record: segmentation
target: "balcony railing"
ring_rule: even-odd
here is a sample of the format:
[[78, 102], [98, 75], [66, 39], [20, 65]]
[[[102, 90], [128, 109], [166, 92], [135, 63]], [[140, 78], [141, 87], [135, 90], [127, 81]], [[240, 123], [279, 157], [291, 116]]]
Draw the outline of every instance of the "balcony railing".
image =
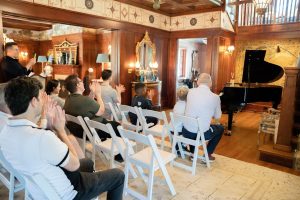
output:
[[245, 0], [243, 1], [241, 0], [236, 3], [231, 3], [231, 5], [234, 4], [238, 5], [238, 26], [249, 26], [258, 25], [275, 24], [288, 23], [299, 22], [300, 20], [300, 0], [272, 0], [267, 9], [265, 14], [263, 15], [259, 15], [256, 13], [255, 6], [250, 0]]

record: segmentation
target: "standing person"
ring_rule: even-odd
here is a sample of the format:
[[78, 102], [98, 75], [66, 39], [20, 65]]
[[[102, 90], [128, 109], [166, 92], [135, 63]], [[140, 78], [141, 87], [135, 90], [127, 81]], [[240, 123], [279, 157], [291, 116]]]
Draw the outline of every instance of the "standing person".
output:
[[112, 88], [113, 87], [109, 84], [112, 80], [112, 71], [107, 69], [102, 71], [102, 77], [103, 81], [101, 84], [101, 95], [103, 100], [106, 105], [105, 106], [105, 112], [103, 115], [104, 118], [109, 119], [111, 118], [111, 112], [109, 106], [106, 104], [111, 103], [114, 105], [118, 104], [116, 103], [121, 103], [121, 92], [122, 94], [125, 90], [125, 87], [122, 85], [121, 84], [116, 86], [116, 89]]
[[[45, 177], [49, 183], [53, 186], [58, 195], [63, 199], [92, 199], [107, 191], [107, 199], [120, 200], [122, 199], [124, 183], [124, 173], [118, 169], [111, 169], [103, 171], [93, 172], [92, 163], [83, 163], [87, 165], [82, 166], [75, 149], [68, 138], [64, 128], [65, 126], [65, 113], [59, 106], [55, 106], [53, 111], [54, 115], [51, 121], [52, 126], [52, 130], [44, 130], [38, 128], [37, 123], [41, 115], [44, 102], [42, 95], [42, 86], [40, 82], [34, 78], [24, 77], [20, 77], [10, 81], [5, 89], [5, 101], [13, 116], [8, 122], [8, 125], [4, 127], [0, 135], [0, 145], [4, 156], [7, 160], [16, 170], [22, 174], [30, 177], [37, 173]], [[33, 199], [46, 199], [43, 193], [31, 182], [26, 182], [26, 186]]]
[[[219, 96], [213, 93], [210, 89], [212, 85], [212, 81], [210, 75], [206, 73], [202, 73], [199, 77], [197, 83], [198, 87], [196, 88], [190, 89], [188, 94], [185, 112], [185, 116], [196, 118], [200, 118], [201, 123], [200, 125], [204, 133], [205, 139], [210, 141], [208, 142], [207, 149], [210, 161], [216, 160], [212, 155], [222, 136], [224, 129], [222, 125], [212, 125], [211, 124], [212, 117], [216, 120], [218, 124], [222, 114], [221, 109], [220, 100]], [[193, 124], [187, 122], [183, 124], [182, 133], [183, 136], [190, 139], [196, 139], [198, 128]], [[190, 150], [193, 154], [195, 147], [190, 144]]]
[[0, 83], [4, 83], [16, 77], [29, 75], [32, 69], [32, 67], [36, 62], [35, 58], [31, 58], [27, 65], [24, 67], [20, 64], [18, 60], [19, 56], [19, 49], [17, 43], [13, 42], [9, 42], [5, 44], [4, 52], [5, 50], [5, 55], [2, 60], [0, 64]]

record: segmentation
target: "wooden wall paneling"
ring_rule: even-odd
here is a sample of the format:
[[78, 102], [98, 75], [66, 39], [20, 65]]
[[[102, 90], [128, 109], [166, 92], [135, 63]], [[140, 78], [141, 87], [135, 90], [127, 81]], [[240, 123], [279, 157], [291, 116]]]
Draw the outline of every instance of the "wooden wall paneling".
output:
[[113, 79], [112, 84], [120, 84], [120, 50], [121, 52], [120, 45], [120, 31], [118, 30], [113, 30], [111, 36], [112, 40], [111, 41], [111, 68], [113, 72]]
[[81, 67], [81, 72], [80, 76], [83, 77], [88, 74], [88, 68], [94, 68], [96, 64], [97, 51], [96, 34], [94, 33], [82, 33], [82, 63], [80, 63]]
[[131, 32], [125, 31], [120, 31], [120, 83], [123, 84], [126, 89], [126, 90], [122, 95], [122, 104], [125, 104], [130, 105], [131, 103], [131, 81], [133, 81], [134, 71], [132, 74], [128, 74], [128, 70], [130, 62], [135, 62], [135, 40], [136, 42], [135, 36], [136, 35]]
[[167, 97], [168, 107], [173, 108], [174, 104], [175, 106], [176, 98], [176, 83], [177, 57], [178, 39], [176, 38], [172, 38], [170, 39], [169, 48], [168, 61], [167, 80], [167, 93]]
[[211, 42], [212, 47], [211, 62], [211, 68], [210, 72], [212, 79], [212, 90], [213, 92], [217, 92], [218, 84], [218, 77], [219, 65], [219, 61], [220, 43], [219, 38], [218, 36], [214, 36], [212, 39], [212, 44]]
[[0, 58], [2, 58], [4, 54], [3, 50], [4, 44], [3, 31], [3, 27], [2, 14], [2, 10], [0, 10]]
[[[15, 41], [18, 45], [20, 54], [22, 52], [26, 52], [28, 53], [27, 57], [21, 57], [23, 56], [19, 55], [19, 62], [24, 66], [26, 66], [30, 58], [33, 58], [35, 53], [36, 53], [37, 59], [40, 54], [39, 53], [39, 41], [29, 40], [25, 40], [21, 41]], [[36, 63], [33, 67], [34, 74], [35, 73], [37, 74], [41, 73], [41, 67], [42, 67], [41, 63]]]
[[200, 73], [205, 72], [206, 68], [207, 56], [207, 44], [199, 44], [197, 45], [198, 53], [198, 59], [199, 71]]
[[[113, 32], [101, 32], [99, 33], [98, 33], [96, 37], [97, 37], [97, 54], [108, 53], [108, 46], [111, 45], [113, 40], [115, 40], [116, 39], [112, 39], [113, 34], [111, 33]], [[104, 63], [102, 64], [96, 63], [96, 68], [95, 72], [96, 78], [100, 78], [101, 76], [102, 68], [103, 70], [106, 66], [107, 68], [108, 63]], [[112, 52], [111, 59], [115, 59], [113, 58], [112, 58], [114, 54], [113, 51], [117, 49], [119, 47], [114, 45], [114, 48], [112, 45]], [[115, 75], [114, 75], [116, 71], [114, 69], [113, 72], [113, 77], [117, 76]], [[112, 70], [114, 67], [115, 66], [112, 66]], [[112, 62], [111, 65], [114, 65]], [[96, 62], [96, 59], [95, 60]]]

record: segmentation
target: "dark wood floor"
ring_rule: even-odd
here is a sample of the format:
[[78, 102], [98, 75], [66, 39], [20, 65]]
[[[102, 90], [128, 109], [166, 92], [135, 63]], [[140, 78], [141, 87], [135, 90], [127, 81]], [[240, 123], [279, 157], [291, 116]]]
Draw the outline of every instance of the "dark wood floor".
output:
[[[225, 136], [224, 134], [215, 152], [217, 154], [232, 158], [251, 163], [286, 172], [300, 176], [300, 172], [293, 169], [270, 163], [259, 160], [259, 152], [257, 146], [257, 135], [258, 127], [261, 115], [261, 113], [249, 111], [244, 111], [235, 115], [234, 120], [234, 126], [232, 132], [232, 136]], [[223, 124], [227, 123], [227, 115], [223, 115], [221, 121]], [[272, 138], [266, 136], [266, 142], [272, 143]], [[262, 136], [261, 138], [261, 144], [262, 142]]]

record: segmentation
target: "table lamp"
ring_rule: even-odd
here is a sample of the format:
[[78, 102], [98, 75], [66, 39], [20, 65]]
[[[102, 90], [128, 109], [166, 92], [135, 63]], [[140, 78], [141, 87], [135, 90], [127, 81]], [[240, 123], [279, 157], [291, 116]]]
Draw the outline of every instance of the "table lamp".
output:
[[45, 76], [44, 69], [44, 63], [48, 61], [46, 56], [38, 56], [37, 62], [40, 63], [42, 63], [42, 71], [40, 75], [43, 76]]
[[103, 62], [104, 63], [110, 62], [110, 54], [98, 54], [97, 56], [96, 63], [102, 63], [103, 66]]

